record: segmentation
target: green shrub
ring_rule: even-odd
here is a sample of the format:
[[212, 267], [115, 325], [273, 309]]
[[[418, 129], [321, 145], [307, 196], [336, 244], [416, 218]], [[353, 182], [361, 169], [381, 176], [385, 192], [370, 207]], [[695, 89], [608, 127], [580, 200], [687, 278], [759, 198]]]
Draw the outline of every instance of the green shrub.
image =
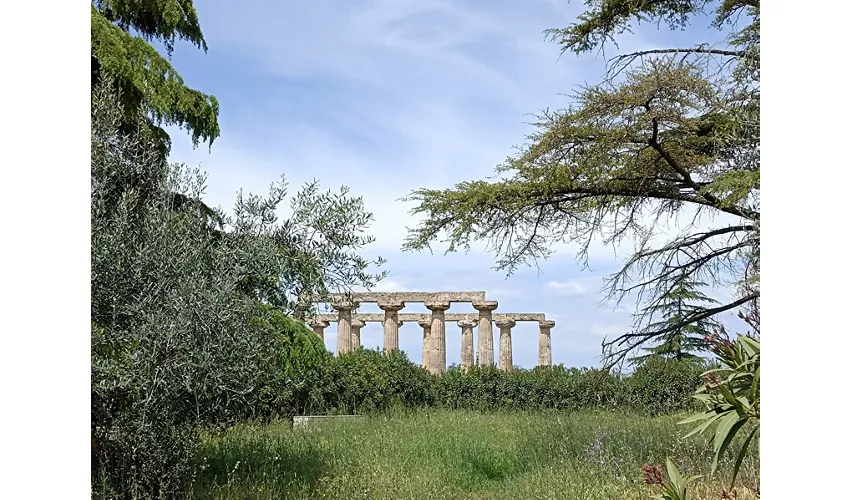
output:
[[701, 373], [706, 369], [706, 365], [701, 361], [689, 359], [678, 360], [655, 355], [644, 360], [626, 380], [628, 388], [628, 395], [629, 405], [633, 408], [647, 412], [652, 415], [675, 412], [694, 408], [694, 400], [690, 397], [701, 384]]
[[318, 336], [301, 322], [296, 320], [272, 307], [264, 306], [260, 314], [252, 320], [253, 324], [261, 328], [275, 339], [275, 347], [273, 353], [263, 370], [264, 378], [260, 383], [261, 388], [257, 410], [254, 415], [244, 415], [249, 418], [269, 419], [324, 411], [327, 405], [325, 400], [327, 387], [330, 383], [332, 356]]
[[277, 327], [266, 326], [282, 339], [275, 362], [267, 371], [276, 375], [264, 383], [264, 403], [262, 418], [306, 414], [360, 414], [428, 406], [479, 411], [575, 411], [587, 409], [611, 410], [626, 408], [653, 415], [680, 411], [693, 407], [691, 395], [700, 378], [702, 366], [691, 362], [650, 358], [630, 376], [625, 377], [599, 370], [584, 368], [566, 368], [561, 365], [504, 372], [493, 366], [474, 366], [465, 374], [456, 366], [451, 366], [442, 376], [434, 376], [408, 359], [401, 350], [386, 354], [379, 351], [362, 348], [334, 358], [314, 334], [302, 324], [282, 314], [272, 312]]
[[[566, 368], [561, 365], [526, 370], [518, 368], [506, 373], [493, 366], [474, 366], [464, 374], [458, 366], [452, 366], [441, 376], [432, 376], [399, 350], [388, 354], [363, 348], [335, 358], [321, 348], [318, 354], [311, 349], [303, 353], [291, 353], [302, 368], [297, 378], [288, 373], [287, 380], [296, 380], [301, 396], [290, 396], [294, 389], [285, 383], [278, 386], [288, 395], [278, 399], [277, 406], [288, 409], [288, 415], [306, 413], [327, 414], [381, 412], [396, 408], [411, 409], [424, 406], [430, 406], [481, 411], [525, 411], [603, 409], [610, 410], [626, 408], [654, 415], [680, 411], [693, 405], [691, 395], [695, 386], [699, 383], [702, 366], [691, 362], [651, 358], [628, 377], [588, 368]], [[299, 323], [294, 329], [307, 332]]]
[[463, 408], [481, 411], [504, 410], [572, 410], [584, 408], [613, 408], [623, 403], [623, 383], [619, 377], [595, 370], [571, 368], [567, 369], [562, 366], [538, 367], [531, 370], [515, 369], [510, 372], [504, 372], [493, 366], [474, 366], [465, 375], [454, 366], [438, 379], [438, 397], [441, 404], [451, 408]]
[[433, 376], [416, 364], [409, 361], [403, 352], [397, 350], [385, 355], [375, 350], [361, 348], [336, 358], [332, 364], [333, 376], [333, 385], [328, 388], [330, 406], [326, 409], [330, 413], [365, 413], [389, 410], [393, 408], [413, 408], [433, 404]]

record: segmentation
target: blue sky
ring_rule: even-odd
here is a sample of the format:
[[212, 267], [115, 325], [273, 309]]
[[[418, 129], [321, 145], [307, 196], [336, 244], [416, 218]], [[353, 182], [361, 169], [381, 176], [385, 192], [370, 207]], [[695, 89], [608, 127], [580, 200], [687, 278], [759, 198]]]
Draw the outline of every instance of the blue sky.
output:
[[[212, 147], [193, 148], [186, 134], [172, 128], [172, 160], [200, 165], [209, 175], [206, 202], [228, 210], [239, 188], [265, 194], [270, 183], [285, 174], [292, 188], [315, 178], [330, 190], [346, 184], [376, 216], [370, 231], [378, 240], [364, 250], [365, 255], [387, 257], [390, 276], [376, 289], [382, 291], [483, 290], [500, 304], [499, 312], [542, 312], [557, 323], [552, 332], [553, 362], [573, 366], [597, 366], [602, 338], [628, 331], [634, 302], [602, 304], [602, 277], [615, 270], [631, 248], [628, 243], [616, 251], [597, 244], [591, 248], [590, 270], [582, 270], [575, 259], [575, 247], [563, 245], [539, 269], [525, 268], [509, 277], [493, 268], [495, 258], [476, 246], [470, 254], [406, 253], [399, 251], [407, 230], [417, 222], [407, 213], [413, 206], [397, 200], [418, 187], [447, 188], [460, 181], [486, 178], [531, 131], [528, 113], [569, 105], [569, 95], [578, 85], [597, 82], [604, 71], [602, 55], [560, 55], [559, 46], [544, 40], [543, 30], [568, 26], [582, 9], [582, 2], [548, 1], [393, 1], [235, 2], [213, 0], [195, 2], [209, 51], [205, 54], [184, 43], [177, 46], [172, 61], [188, 85], [216, 96], [220, 103], [221, 136]], [[717, 40], [718, 34], [704, 28], [675, 33], [646, 24], [619, 38], [620, 52], [661, 47], [690, 46], [699, 41]], [[537, 325], [523, 322], [513, 330], [514, 364], [530, 367], [537, 362]], [[414, 324], [401, 327], [400, 344], [413, 361], [421, 360], [421, 328]], [[460, 328], [448, 325], [448, 363], [460, 363]], [[361, 333], [364, 346], [381, 345], [381, 325], [369, 324]], [[333, 326], [326, 333], [326, 344], [333, 350], [337, 339]], [[473, 312], [469, 304], [454, 304], [451, 312]], [[426, 312], [422, 305], [410, 305], [405, 312]], [[377, 306], [365, 305], [362, 312], [378, 312]], [[720, 290], [718, 297], [730, 297], [732, 290]]]

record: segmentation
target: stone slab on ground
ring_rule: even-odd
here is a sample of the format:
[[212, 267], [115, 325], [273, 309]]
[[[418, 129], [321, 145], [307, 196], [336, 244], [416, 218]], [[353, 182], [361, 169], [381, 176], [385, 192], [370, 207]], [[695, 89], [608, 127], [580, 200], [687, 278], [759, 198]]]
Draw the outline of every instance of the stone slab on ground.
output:
[[301, 427], [306, 426], [312, 423], [334, 421], [362, 421], [368, 418], [364, 415], [317, 415], [313, 416], [297, 416], [293, 417], [293, 427]]

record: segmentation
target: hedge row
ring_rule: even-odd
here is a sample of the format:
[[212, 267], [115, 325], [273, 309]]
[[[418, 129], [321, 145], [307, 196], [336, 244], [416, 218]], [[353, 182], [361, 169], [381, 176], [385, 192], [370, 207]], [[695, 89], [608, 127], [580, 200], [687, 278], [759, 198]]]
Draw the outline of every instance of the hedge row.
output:
[[543, 410], [624, 409], [652, 414], [670, 413], [691, 408], [693, 403], [691, 395], [701, 382], [700, 374], [707, 368], [699, 363], [655, 357], [647, 360], [628, 377], [591, 369], [566, 368], [560, 365], [504, 372], [493, 367], [474, 367], [465, 374], [457, 367], [451, 367], [443, 376], [433, 376], [398, 351], [387, 354], [363, 348], [335, 358], [324, 350], [323, 356], [315, 354], [321, 343], [315, 335], [299, 328], [299, 343], [293, 347], [281, 378], [280, 395], [276, 400], [276, 415], [366, 413], [425, 407], [463, 408], [481, 411], [514, 410], [538, 411]]

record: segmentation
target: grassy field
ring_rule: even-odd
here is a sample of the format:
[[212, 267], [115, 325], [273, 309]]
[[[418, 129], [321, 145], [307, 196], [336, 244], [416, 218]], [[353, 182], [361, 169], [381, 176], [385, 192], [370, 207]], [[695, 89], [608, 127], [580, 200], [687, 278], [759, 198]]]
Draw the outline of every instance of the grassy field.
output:
[[[220, 436], [206, 438], [193, 486], [193, 498], [242, 499], [317, 498], [363, 499], [414, 499], [437, 498], [498, 499], [646, 499], [659, 491], [642, 484], [642, 464], [663, 464], [669, 453], [684, 475], [708, 474], [712, 451], [707, 437], [680, 439], [688, 429], [675, 423], [680, 417], [648, 417], [609, 413], [516, 413], [482, 414], [460, 411], [431, 411], [406, 415], [375, 417], [359, 422], [330, 422], [295, 428], [284, 422], [263, 426], [239, 426]], [[746, 459], [739, 481], [737, 500], [755, 498], [743, 485], [757, 485], [758, 456]], [[695, 486], [693, 499], [717, 499], [728, 478], [723, 476]]]

